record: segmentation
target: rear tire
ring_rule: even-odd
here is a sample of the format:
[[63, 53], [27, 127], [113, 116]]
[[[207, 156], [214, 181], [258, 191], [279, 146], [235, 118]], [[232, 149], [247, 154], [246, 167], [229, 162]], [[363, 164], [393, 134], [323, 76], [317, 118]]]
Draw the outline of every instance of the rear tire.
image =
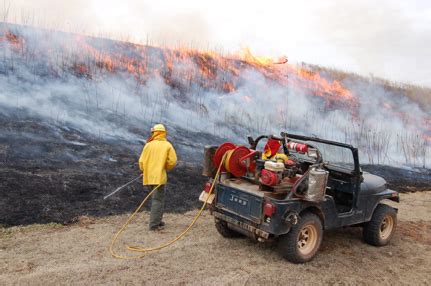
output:
[[233, 230], [228, 227], [226, 222], [221, 220], [215, 219], [215, 226], [219, 234], [226, 238], [235, 238], [240, 237], [243, 235]]
[[284, 258], [293, 263], [304, 263], [313, 259], [319, 250], [322, 241], [323, 231], [322, 222], [318, 216], [312, 213], [304, 213], [297, 224], [292, 227], [288, 233], [279, 237], [278, 246], [278, 251]]
[[397, 214], [394, 208], [384, 204], [379, 204], [374, 211], [374, 212], [370, 221], [364, 224], [363, 231], [363, 235], [365, 242], [371, 245], [376, 246], [382, 246], [387, 245], [390, 241], [395, 231], [397, 223]]

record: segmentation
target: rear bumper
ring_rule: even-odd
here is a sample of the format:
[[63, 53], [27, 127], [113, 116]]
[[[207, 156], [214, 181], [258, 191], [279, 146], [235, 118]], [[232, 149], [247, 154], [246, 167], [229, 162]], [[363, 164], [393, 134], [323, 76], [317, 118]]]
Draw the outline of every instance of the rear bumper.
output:
[[268, 239], [270, 234], [267, 232], [241, 221], [216, 211], [214, 211], [213, 214], [215, 218], [224, 221], [228, 223], [228, 226], [243, 233], [246, 232], [256, 237], [253, 238], [261, 238]]

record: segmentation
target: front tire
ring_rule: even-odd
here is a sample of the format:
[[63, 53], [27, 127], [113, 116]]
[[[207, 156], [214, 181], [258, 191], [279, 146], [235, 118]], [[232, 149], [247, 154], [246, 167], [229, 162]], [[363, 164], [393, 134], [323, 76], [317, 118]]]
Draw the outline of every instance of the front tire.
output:
[[390, 241], [395, 231], [397, 223], [397, 214], [395, 209], [387, 205], [383, 204], [379, 204], [376, 208], [372, 216], [371, 221], [364, 224], [363, 235], [365, 242], [371, 245], [376, 246], [382, 246], [387, 245]]
[[323, 231], [322, 222], [318, 216], [312, 213], [305, 213], [300, 219], [298, 223], [292, 227], [290, 231], [287, 234], [280, 236], [278, 243], [278, 251], [284, 258], [293, 263], [304, 263], [313, 259], [319, 250], [322, 241]]
[[218, 219], [215, 219], [215, 226], [219, 234], [226, 238], [233, 238], [240, 237], [243, 236], [239, 233], [233, 230], [228, 227], [226, 222]]

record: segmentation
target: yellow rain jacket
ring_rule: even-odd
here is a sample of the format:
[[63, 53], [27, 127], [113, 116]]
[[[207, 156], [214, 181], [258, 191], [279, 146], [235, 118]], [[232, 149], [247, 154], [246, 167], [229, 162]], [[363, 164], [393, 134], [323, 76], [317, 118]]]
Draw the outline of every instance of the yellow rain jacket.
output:
[[175, 150], [171, 144], [167, 141], [166, 136], [166, 132], [161, 132], [155, 131], [150, 140], [145, 145], [139, 159], [139, 166], [144, 175], [143, 178], [143, 185], [151, 185], [166, 184], [167, 180], [167, 175], [166, 171], [168, 171], [174, 168], [177, 162], [177, 158]]

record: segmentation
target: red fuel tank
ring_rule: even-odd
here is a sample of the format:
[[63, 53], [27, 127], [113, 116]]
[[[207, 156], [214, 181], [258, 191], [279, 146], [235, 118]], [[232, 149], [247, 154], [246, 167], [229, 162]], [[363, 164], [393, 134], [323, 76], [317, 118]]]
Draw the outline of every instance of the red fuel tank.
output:
[[290, 142], [287, 143], [287, 147], [289, 150], [293, 150], [300, 153], [307, 153], [308, 149], [308, 146], [306, 144], [298, 143], [290, 141]]

